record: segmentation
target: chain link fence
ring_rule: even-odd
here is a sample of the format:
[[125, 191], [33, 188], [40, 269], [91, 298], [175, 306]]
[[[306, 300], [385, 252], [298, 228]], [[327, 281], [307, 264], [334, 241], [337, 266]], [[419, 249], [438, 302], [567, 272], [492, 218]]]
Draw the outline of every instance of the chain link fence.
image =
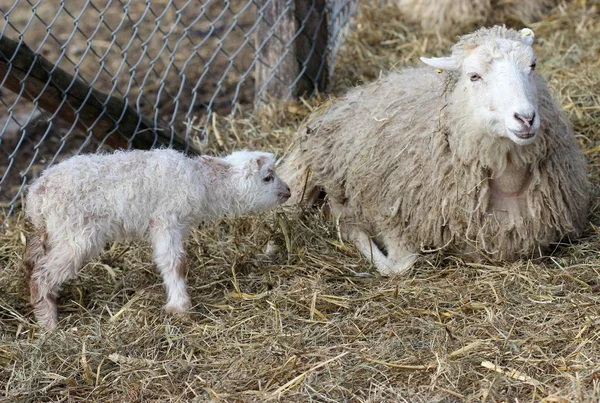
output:
[[47, 166], [66, 157], [83, 152], [95, 152], [106, 146], [114, 148], [149, 148], [166, 145], [194, 153], [194, 143], [204, 141], [213, 114], [230, 115], [243, 111], [251, 111], [261, 103], [327, 91], [335, 57], [357, 8], [357, 0], [6, 0], [0, 3], [0, 179], [0, 208], [6, 218], [20, 205], [25, 186]]

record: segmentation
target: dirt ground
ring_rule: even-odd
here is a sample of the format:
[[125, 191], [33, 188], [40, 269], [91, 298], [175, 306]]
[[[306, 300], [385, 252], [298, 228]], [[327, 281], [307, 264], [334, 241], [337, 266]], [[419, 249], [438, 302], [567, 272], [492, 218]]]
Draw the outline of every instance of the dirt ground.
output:
[[[59, 300], [59, 329], [47, 332], [36, 326], [28, 300], [27, 281], [20, 262], [29, 229], [19, 213], [10, 218], [0, 240], [0, 401], [16, 401], [287, 402], [599, 402], [600, 393], [600, 211], [595, 198], [585, 235], [573, 245], [560, 245], [549, 258], [494, 265], [469, 264], [451, 256], [426, 253], [404, 277], [381, 278], [354, 247], [339, 240], [336, 227], [319, 209], [288, 208], [237, 219], [226, 219], [194, 230], [187, 244], [190, 271], [187, 278], [194, 306], [189, 316], [171, 317], [161, 311], [166, 297], [147, 246], [139, 243], [113, 244], [62, 290]], [[537, 66], [574, 127], [589, 164], [589, 176], [598, 190], [600, 174], [600, 4], [596, 1], [569, 1], [554, 8], [541, 22], [530, 25], [536, 34]], [[472, 29], [464, 26], [447, 35], [425, 34], [417, 27], [406, 24], [397, 9], [389, 5], [379, 9], [366, 2], [337, 61], [335, 95], [388, 71], [417, 64], [419, 55], [445, 55], [456, 38], [454, 34]], [[288, 104], [249, 118], [217, 119], [206, 144], [210, 153], [219, 154], [241, 147], [269, 150], [283, 155], [299, 122], [329, 95], [317, 99]], [[268, 258], [261, 253], [270, 239], [282, 247], [278, 256]]]

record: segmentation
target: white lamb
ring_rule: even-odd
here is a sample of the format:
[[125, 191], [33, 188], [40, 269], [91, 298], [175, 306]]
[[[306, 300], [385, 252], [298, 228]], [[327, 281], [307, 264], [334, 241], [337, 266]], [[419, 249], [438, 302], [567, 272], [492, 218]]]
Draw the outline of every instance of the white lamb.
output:
[[75, 276], [84, 263], [102, 251], [106, 242], [126, 238], [141, 238], [152, 243], [154, 260], [163, 278], [167, 296], [166, 312], [173, 313], [185, 311], [191, 306], [185, 283], [185, 256], [183, 241], [189, 229], [202, 221], [214, 219], [225, 215], [234, 216], [272, 208], [290, 198], [290, 188], [274, 173], [274, 155], [265, 152], [238, 151], [224, 158], [205, 156], [190, 158], [169, 148], [150, 151], [133, 151], [102, 155], [97, 154], [76, 156], [48, 169], [31, 186], [26, 197], [25, 214], [35, 227], [35, 233], [27, 246], [24, 261], [31, 274], [30, 285], [31, 299], [38, 322], [45, 327], [55, 327], [57, 323], [56, 298], [61, 284]]
[[443, 250], [476, 259], [510, 260], [544, 254], [551, 245], [568, 236], [578, 237], [586, 226], [591, 187], [587, 177], [585, 160], [568, 123], [550, 94], [542, 77], [535, 72], [536, 59], [532, 46], [534, 35], [528, 28], [518, 31], [497, 26], [461, 37], [449, 57], [420, 59], [432, 67], [411, 68], [389, 74], [375, 82], [352, 90], [343, 98], [329, 103], [314, 113], [298, 131], [293, 149], [284, 161], [280, 175], [291, 186], [294, 196], [288, 202], [297, 203], [304, 197], [312, 203], [323, 190], [345, 238], [352, 241], [382, 274], [401, 273], [408, 269], [422, 250]]

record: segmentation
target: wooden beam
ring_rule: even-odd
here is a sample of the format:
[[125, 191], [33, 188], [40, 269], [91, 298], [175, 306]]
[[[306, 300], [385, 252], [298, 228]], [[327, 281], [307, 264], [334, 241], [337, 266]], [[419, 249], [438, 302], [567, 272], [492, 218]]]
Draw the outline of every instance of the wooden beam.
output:
[[[37, 102], [38, 106], [50, 114], [56, 114], [57, 118], [68, 124], [73, 125], [85, 133], [90, 130], [95, 138], [114, 148], [127, 148], [148, 149], [162, 145], [181, 150], [186, 150], [186, 142], [177, 136], [172, 139], [167, 128], [155, 127], [151, 120], [139, 114], [122, 99], [89, 87], [86, 83], [63, 70], [33, 51], [23, 43], [17, 42], [3, 36], [0, 40], [0, 84], [4, 80], [3, 87], [32, 102]], [[67, 102], [60, 103], [65, 97]], [[105, 137], [115, 130], [108, 138]]]
[[294, 15], [294, 0], [258, 0], [260, 22], [256, 32], [255, 41], [257, 52], [255, 94], [255, 103], [260, 104], [272, 98], [277, 99], [284, 99], [290, 96], [294, 96], [293, 84], [299, 73], [299, 68], [296, 58], [294, 44], [294, 36], [296, 32], [296, 21]]
[[322, 92], [327, 89], [329, 74], [326, 51], [328, 40], [326, 0], [258, 0], [260, 21], [256, 33], [255, 42], [258, 53], [256, 68], [256, 104], [273, 99], [284, 99], [312, 93], [317, 89]]

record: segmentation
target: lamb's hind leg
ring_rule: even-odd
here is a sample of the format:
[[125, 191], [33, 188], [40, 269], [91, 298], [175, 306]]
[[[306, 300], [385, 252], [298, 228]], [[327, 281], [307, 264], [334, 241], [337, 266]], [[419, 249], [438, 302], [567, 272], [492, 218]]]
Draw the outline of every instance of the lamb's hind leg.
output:
[[81, 268], [88, 251], [81, 248], [81, 244], [74, 244], [64, 243], [54, 245], [45, 255], [35, 262], [31, 272], [30, 285], [31, 302], [34, 308], [34, 313], [40, 325], [47, 328], [54, 328], [57, 324], [57, 309], [56, 300], [61, 285], [66, 281], [74, 277], [79, 269]]
[[187, 311], [191, 305], [184, 278], [186, 269], [185, 254], [183, 243], [183, 238], [184, 234], [181, 227], [174, 223], [164, 222], [155, 222], [151, 230], [151, 239], [152, 243], [154, 260], [163, 278], [167, 296], [167, 303], [164, 308], [167, 313], [178, 313]]
[[44, 229], [36, 229], [36, 232], [29, 238], [23, 257], [23, 263], [28, 277], [30, 278], [35, 267], [39, 265], [40, 260], [46, 255], [48, 248], [47, 239], [47, 235]]

